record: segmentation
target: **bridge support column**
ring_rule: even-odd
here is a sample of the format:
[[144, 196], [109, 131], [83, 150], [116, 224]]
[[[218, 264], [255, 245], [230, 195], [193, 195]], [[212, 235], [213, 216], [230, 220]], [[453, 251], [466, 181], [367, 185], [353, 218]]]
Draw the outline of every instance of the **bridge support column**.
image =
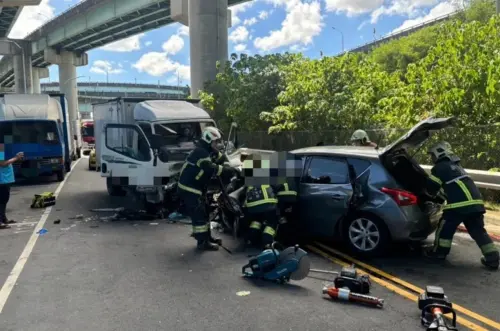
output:
[[15, 92], [19, 94], [29, 94], [33, 93], [32, 89], [31, 52], [31, 48], [30, 50], [31, 43], [23, 40], [12, 40], [8, 42], [16, 46], [16, 54], [13, 55], [14, 81], [15, 85]]
[[47, 78], [49, 77], [49, 72], [48, 68], [41, 68], [33, 67], [32, 70], [33, 93], [36, 94], [40, 94], [41, 90], [40, 79]]
[[188, 18], [190, 30], [191, 85], [191, 97], [198, 98], [199, 94], [199, 90], [203, 90], [205, 82], [215, 80], [217, 72], [216, 64], [219, 60], [222, 68], [228, 59], [228, 27], [230, 24], [228, 6], [228, 0], [217, 0], [213, 1], [201, 0], [189, 0], [188, 9]]
[[59, 71], [59, 80], [60, 92], [64, 94], [67, 100], [68, 114], [72, 135], [77, 135], [77, 140], [72, 140], [74, 145], [73, 151], [77, 151], [78, 148], [80, 148], [79, 143], [81, 140], [81, 133], [78, 124], [78, 101], [77, 78], [77, 72], [76, 67], [88, 65], [88, 57], [86, 53], [78, 54], [65, 51], [58, 52], [53, 49], [47, 48], [44, 52], [44, 57], [47, 62], [58, 65]]

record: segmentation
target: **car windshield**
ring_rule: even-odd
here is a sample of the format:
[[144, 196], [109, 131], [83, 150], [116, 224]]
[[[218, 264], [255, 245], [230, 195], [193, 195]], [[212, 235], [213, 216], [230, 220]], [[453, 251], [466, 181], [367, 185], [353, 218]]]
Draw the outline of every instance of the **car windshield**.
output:
[[208, 122], [193, 122], [171, 123], [159, 123], [154, 125], [155, 134], [165, 137], [169, 144], [173, 145], [177, 145], [181, 143], [192, 142], [196, 140], [200, 139], [203, 129], [208, 126], [214, 126], [213, 122]]
[[59, 137], [56, 123], [53, 121], [42, 120], [38, 121], [32, 120], [17, 121], [5, 122], [0, 124], [0, 130], [4, 138], [5, 143], [20, 144], [43, 144], [50, 145], [59, 143]]

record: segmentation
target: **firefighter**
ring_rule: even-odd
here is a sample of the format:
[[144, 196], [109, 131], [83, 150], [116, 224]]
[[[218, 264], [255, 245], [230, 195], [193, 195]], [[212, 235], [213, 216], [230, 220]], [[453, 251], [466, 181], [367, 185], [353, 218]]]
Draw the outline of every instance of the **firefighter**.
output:
[[431, 258], [444, 260], [451, 250], [452, 240], [458, 226], [463, 222], [469, 234], [475, 241], [480, 248], [483, 254], [481, 262], [485, 267], [496, 270], [499, 266], [499, 252], [492, 241], [484, 227], [484, 219], [485, 207], [480, 192], [473, 181], [467, 174], [460, 164], [460, 160], [457, 156], [453, 154], [450, 144], [444, 141], [438, 143], [429, 150], [434, 166], [431, 171], [431, 179], [435, 182], [436, 192], [442, 189], [446, 197], [447, 201], [443, 211], [443, 217], [436, 232], [434, 246], [424, 252], [427, 257]]
[[278, 224], [278, 214], [277, 205], [278, 201], [273, 188], [271, 185], [262, 185], [258, 186], [248, 186], [246, 194], [246, 199], [244, 203], [247, 217], [249, 217], [251, 221], [248, 232], [247, 241], [256, 244], [260, 241], [261, 245], [265, 248], [269, 248], [274, 241]]
[[361, 146], [365, 146], [377, 148], [379, 146], [375, 143], [370, 141], [368, 134], [363, 130], [356, 130], [351, 137], [351, 141], [354, 145]]
[[205, 196], [208, 184], [213, 175], [219, 176], [233, 172], [233, 168], [224, 167], [213, 162], [211, 156], [211, 152], [217, 152], [221, 149], [222, 137], [218, 129], [214, 127], [208, 127], [203, 130], [202, 136], [197, 146], [188, 156], [182, 168], [178, 184], [178, 193], [184, 205], [186, 213], [192, 219], [193, 232], [193, 236], [197, 241], [197, 248], [200, 250], [218, 250], [221, 240], [212, 237], [210, 230], [206, 209]]

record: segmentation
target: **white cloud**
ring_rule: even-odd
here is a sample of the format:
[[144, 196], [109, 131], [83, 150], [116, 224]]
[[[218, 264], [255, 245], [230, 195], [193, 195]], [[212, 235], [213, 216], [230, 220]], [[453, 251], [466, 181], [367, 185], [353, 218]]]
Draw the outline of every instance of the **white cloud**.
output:
[[150, 46], [154, 43], [151, 41], [146, 41], [145, 44], [145, 46]]
[[264, 20], [268, 18], [269, 16], [269, 12], [267, 11], [260, 11], [259, 14], [259, 19]]
[[9, 38], [20, 39], [25, 38], [28, 34], [37, 29], [42, 25], [53, 18], [55, 15], [54, 7], [50, 6], [49, 0], [42, 0], [38, 6], [27, 6], [23, 8], [17, 20], [8, 36]]
[[[269, 35], [265, 37], [259, 37], [254, 40], [254, 46], [259, 49], [265, 51], [275, 49], [280, 47], [298, 44], [305, 45], [312, 44], [313, 38], [321, 33], [323, 26], [320, 2], [314, 1], [309, 3], [293, 0], [266, 0], [277, 4], [286, 5], [287, 10], [287, 14], [280, 30], [271, 31]], [[292, 2], [296, 3], [294, 7], [289, 7]]]
[[253, 1], [249, 1], [249, 2], [242, 3], [231, 7], [229, 9], [231, 10], [232, 16], [232, 26], [236, 26], [240, 24], [241, 20], [238, 15], [239, 13], [243, 13], [244, 12], [248, 9], [253, 6]]
[[381, 16], [385, 15], [389, 16], [396, 15], [403, 15], [411, 17], [417, 15], [422, 8], [433, 6], [440, 2], [440, 0], [391, 0], [388, 4], [380, 7], [373, 11], [371, 15], [371, 22], [376, 23]]
[[181, 36], [189, 36], [189, 27], [187, 26], [182, 25], [177, 31], [177, 34]]
[[258, 18], [253, 17], [249, 19], [245, 19], [243, 23], [244, 25], [249, 26], [256, 24], [258, 20], [256, 19]]
[[418, 17], [417, 18], [404, 21], [401, 26], [393, 30], [392, 33], [398, 32], [405, 29], [410, 28], [421, 23], [449, 14], [453, 12], [457, 9], [455, 5], [449, 2], [441, 2], [431, 9], [427, 15]]
[[168, 73], [173, 73], [177, 74], [185, 80], [190, 80], [190, 67], [173, 61], [169, 59], [167, 53], [153, 52], [142, 55], [141, 58], [132, 66], [140, 72], [145, 72], [150, 75], [155, 77], [159, 77], [164, 75]]
[[249, 33], [246, 27], [242, 26], [240, 26], [238, 27], [230, 33], [229, 38], [232, 42], [243, 42], [247, 40], [249, 36]]
[[235, 51], [240, 52], [242, 52], [246, 50], [246, 44], [238, 44], [234, 47]]
[[384, 0], [325, 0], [326, 7], [326, 11], [330, 12], [343, 13], [350, 17], [357, 15], [366, 13], [371, 12], [384, 4]]
[[102, 47], [100, 49], [107, 51], [120, 52], [129, 52], [139, 50], [141, 49], [141, 45], [140, 41], [145, 35], [145, 33], [140, 33], [140, 34], [116, 41]]
[[362, 29], [369, 23], [371, 22], [367, 20], [364, 21], [359, 25], [357, 29], [358, 31]]
[[266, 2], [271, 4], [275, 7], [285, 7], [287, 11], [291, 11], [291, 10], [302, 2], [301, 0], [263, 0]]
[[98, 61], [94, 61], [90, 71], [94, 73], [106, 75], [107, 74], [119, 74], [125, 72], [122, 68], [123, 66], [119, 63], [118, 66], [120, 68], [116, 68], [113, 66], [113, 62], [101, 60], [96, 60]]
[[163, 50], [168, 54], [174, 55], [181, 51], [183, 49], [184, 45], [184, 41], [180, 36], [176, 35], [172, 35], [162, 46]]

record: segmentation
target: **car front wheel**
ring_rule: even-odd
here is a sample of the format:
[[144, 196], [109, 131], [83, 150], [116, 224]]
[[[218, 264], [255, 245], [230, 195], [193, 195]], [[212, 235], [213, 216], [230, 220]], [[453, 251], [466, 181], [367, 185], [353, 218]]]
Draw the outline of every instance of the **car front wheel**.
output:
[[352, 252], [357, 255], [364, 256], [374, 256], [383, 252], [387, 246], [390, 239], [388, 231], [384, 222], [374, 216], [368, 215], [357, 215], [348, 220], [348, 221], [344, 228], [344, 237], [347, 244]]

